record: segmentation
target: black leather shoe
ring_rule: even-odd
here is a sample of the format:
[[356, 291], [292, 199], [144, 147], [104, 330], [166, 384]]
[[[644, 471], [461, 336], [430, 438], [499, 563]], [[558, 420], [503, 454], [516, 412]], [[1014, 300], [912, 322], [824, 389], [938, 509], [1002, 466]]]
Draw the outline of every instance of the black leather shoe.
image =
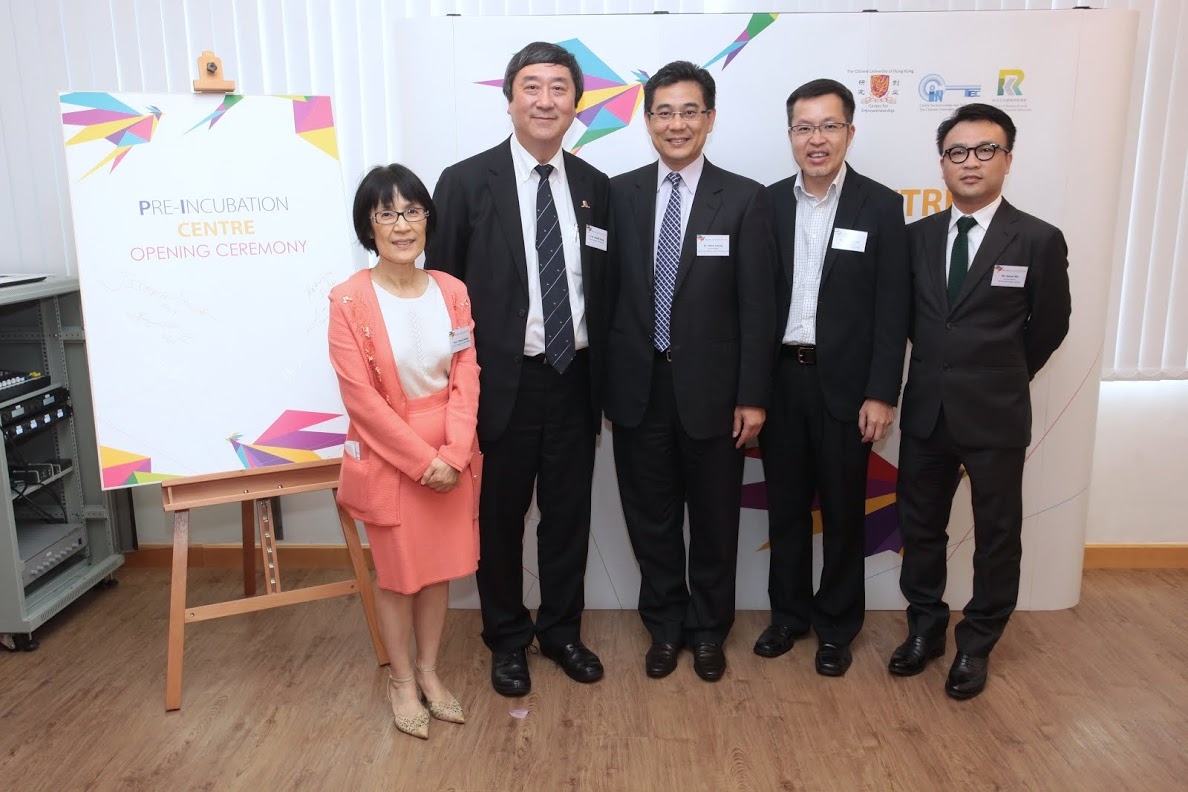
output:
[[527, 663], [525, 648], [521, 648], [510, 652], [492, 652], [491, 682], [495, 691], [503, 696], [512, 697], [524, 696], [530, 692], [531, 684]]
[[591, 683], [601, 679], [604, 673], [604, 669], [597, 655], [579, 641], [556, 649], [541, 645], [541, 655], [559, 664], [566, 674], [572, 679], [581, 683]]
[[677, 659], [680, 649], [680, 643], [662, 642], [654, 642], [646, 653], [645, 660], [645, 669], [647, 676], [654, 678], [666, 677], [674, 671], [677, 665]]
[[726, 666], [726, 658], [721, 644], [712, 642], [696, 643], [692, 648], [694, 659], [694, 670], [700, 678], [706, 681], [717, 681], [723, 677]]
[[793, 648], [795, 635], [791, 628], [783, 625], [772, 624], [765, 629], [756, 642], [753, 650], [755, 654], [768, 658], [773, 658], [783, 655]]
[[975, 657], [964, 652], [958, 651], [949, 672], [945, 687], [945, 692], [954, 699], [963, 700], [973, 698], [983, 691], [987, 680], [988, 662], [988, 657]]
[[842, 645], [824, 642], [819, 644], [815, 657], [815, 667], [818, 674], [826, 676], [837, 677], [843, 676], [851, 665], [852, 657], [849, 645]]
[[922, 672], [930, 660], [940, 657], [945, 653], [946, 643], [943, 635], [933, 641], [918, 635], [911, 635], [893, 652], [888, 665], [888, 669], [891, 674], [904, 677], [913, 676]]

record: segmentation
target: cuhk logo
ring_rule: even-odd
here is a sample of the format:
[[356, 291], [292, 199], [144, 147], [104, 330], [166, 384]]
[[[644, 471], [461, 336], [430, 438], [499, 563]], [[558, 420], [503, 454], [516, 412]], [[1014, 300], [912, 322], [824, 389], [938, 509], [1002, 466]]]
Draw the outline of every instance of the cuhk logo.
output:
[[1021, 84], [1024, 79], [1024, 71], [1019, 69], [1003, 69], [998, 72], [997, 95], [1002, 96], [1022, 96]]
[[870, 77], [870, 87], [871, 95], [876, 98], [882, 98], [886, 96], [890, 86], [890, 75], [884, 74], [872, 74]]

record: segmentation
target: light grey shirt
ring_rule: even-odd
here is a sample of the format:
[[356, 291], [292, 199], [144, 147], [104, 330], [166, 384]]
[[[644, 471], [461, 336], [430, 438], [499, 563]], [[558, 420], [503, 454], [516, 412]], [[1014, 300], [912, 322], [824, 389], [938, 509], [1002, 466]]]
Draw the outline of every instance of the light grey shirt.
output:
[[788, 345], [815, 345], [815, 335], [818, 298], [825, 255], [828, 248], [847, 168], [844, 163], [826, 192], [825, 198], [818, 199], [803, 188], [803, 175], [798, 172], [794, 186], [796, 201], [796, 219], [794, 249], [794, 273], [789, 314], [782, 342]]

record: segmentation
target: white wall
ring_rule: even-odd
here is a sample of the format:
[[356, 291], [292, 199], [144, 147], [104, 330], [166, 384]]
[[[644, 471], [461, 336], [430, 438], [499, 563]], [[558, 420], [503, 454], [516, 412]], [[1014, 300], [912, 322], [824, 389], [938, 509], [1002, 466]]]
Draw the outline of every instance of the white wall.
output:
[[1103, 382], [1101, 386], [1086, 541], [1090, 544], [1105, 543], [1188, 543], [1188, 518], [1185, 507], [1186, 472], [1188, 465], [1188, 380], [1148, 382]]

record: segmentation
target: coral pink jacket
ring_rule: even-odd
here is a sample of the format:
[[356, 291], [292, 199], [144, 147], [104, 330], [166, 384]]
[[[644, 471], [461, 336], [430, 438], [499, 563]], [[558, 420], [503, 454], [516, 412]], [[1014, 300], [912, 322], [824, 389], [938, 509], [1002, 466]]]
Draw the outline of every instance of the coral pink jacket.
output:
[[469, 327], [473, 338], [469, 347], [453, 354], [448, 389], [446, 444], [434, 449], [408, 426], [407, 398], [401, 385], [383, 317], [368, 270], [362, 270], [332, 289], [330, 294], [329, 339], [330, 357], [338, 378], [342, 398], [349, 420], [346, 440], [359, 442], [359, 458], [344, 452], [337, 500], [353, 517], [366, 523], [389, 526], [400, 524], [400, 493], [403, 486], [416, 486], [436, 456], [467, 476], [474, 476], [476, 508], [481, 465], [476, 432], [479, 385], [479, 369], [475, 353], [470, 302], [463, 282], [441, 271], [429, 271], [444, 296], [453, 328]]

